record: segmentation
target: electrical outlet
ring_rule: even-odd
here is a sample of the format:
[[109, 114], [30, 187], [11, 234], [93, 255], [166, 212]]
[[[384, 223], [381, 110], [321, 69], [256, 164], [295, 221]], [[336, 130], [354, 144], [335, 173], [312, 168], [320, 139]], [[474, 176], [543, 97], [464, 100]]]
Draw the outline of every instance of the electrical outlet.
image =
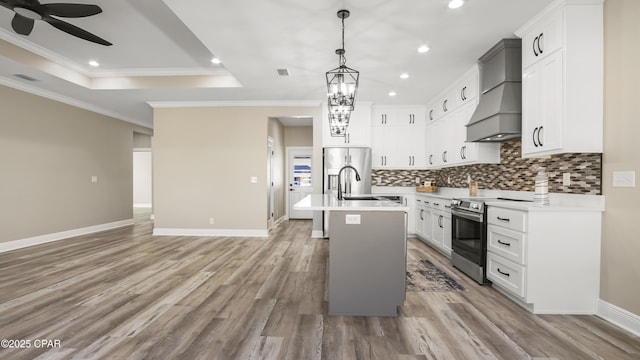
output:
[[92, 176], [91, 177], [91, 182], [93, 183], [97, 183], [98, 181], [98, 176], [94, 176], [96, 175]]
[[346, 214], [345, 217], [345, 224], [361, 224], [361, 216], [357, 214]]
[[635, 188], [635, 171], [614, 171], [612, 175], [613, 175], [613, 187], [620, 187]]
[[567, 187], [571, 185], [570, 174], [571, 173], [563, 173], [563, 186]]
[[415, 180], [416, 184], [420, 184], [420, 177], [416, 177]]
[[214, 219], [215, 218], [211, 217], [209, 219], [209, 224], [212, 225], [214, 224]]
[[251, 177], [250, 180], [250, 182], [254, 184], [258, 182], [258, 181], [257, 177]]

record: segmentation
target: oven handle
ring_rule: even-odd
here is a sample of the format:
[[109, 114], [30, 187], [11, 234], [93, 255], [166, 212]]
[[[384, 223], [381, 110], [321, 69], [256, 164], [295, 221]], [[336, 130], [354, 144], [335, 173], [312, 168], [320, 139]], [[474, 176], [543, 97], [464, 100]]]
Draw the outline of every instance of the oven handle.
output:
[[470, 213], [458, 211], [452, 208], [451, 212], [452, 216], [455, 216], [473, 221], [481, 223], [483, 222], [483, 214], [477, 213]]

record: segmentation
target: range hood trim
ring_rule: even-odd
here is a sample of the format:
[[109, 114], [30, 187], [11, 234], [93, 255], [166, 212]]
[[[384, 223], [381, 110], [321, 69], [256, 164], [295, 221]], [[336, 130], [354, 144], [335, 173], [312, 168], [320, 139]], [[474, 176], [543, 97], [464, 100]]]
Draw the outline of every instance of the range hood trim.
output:
[[481, 92], [479, 102], [467, 125], [467, 142], [502, 142], [521, 137], [522, 92], [521, 87], [521, 39], [503, 39], [495, 45], [478, 60], [481, 73]]

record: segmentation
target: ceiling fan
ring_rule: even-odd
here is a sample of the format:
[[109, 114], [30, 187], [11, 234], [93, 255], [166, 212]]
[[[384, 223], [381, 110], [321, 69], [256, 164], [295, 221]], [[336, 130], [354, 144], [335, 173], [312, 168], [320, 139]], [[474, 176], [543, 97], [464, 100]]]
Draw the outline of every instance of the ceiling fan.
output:
[[33, 29], [35, 20], [41, 20], [46, 22], [56, 28], [69, 34], [91, 42], [107, 46], [113, 45], [111, 43], [74, 25], [58, 19], [57, 17], [72, 18], [87, 17], [101, 13], [102, 9], [98, 5], [63, 3], [58, 3], [42, 4], [37, 0], [0, 0], [0, 5], [9, 9], [15, 12], [11, 25], [15, 32], [22, 35], [29, 35]]

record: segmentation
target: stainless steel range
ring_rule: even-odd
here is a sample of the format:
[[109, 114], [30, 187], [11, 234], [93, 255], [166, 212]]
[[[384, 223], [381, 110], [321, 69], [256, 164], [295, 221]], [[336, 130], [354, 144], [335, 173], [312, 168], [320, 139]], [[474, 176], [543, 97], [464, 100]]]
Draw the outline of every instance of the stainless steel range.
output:
[[489, 284], [490, 282], [486, 277], [487, 228], [486, 215], [486, 206], [484, 200], [475, 198], [473, 199], [452, 199], [451, 205], [452, 223], [452, 252], [451, 259], [453, 266], [459, 269], [480, 284]]

